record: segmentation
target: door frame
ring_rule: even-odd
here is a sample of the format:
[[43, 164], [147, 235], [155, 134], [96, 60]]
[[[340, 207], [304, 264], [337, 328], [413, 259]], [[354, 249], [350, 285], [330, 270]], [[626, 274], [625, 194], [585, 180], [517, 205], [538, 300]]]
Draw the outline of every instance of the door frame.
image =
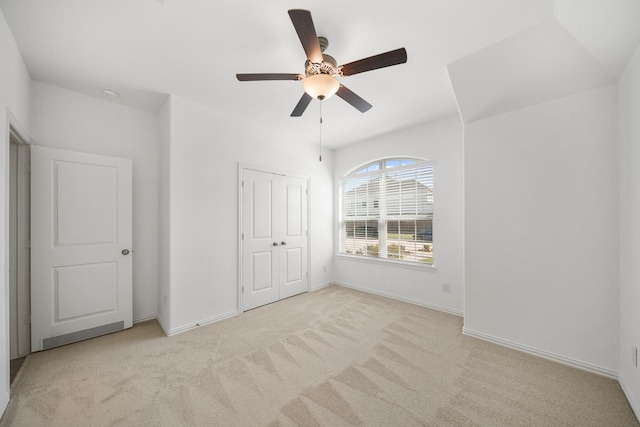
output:
[[237, 301], [237, 309], [240, 314], [244, 312], [242, 287], [243, 279], [243, 241], [242, 236], [243, 212], [243, 190], [244, 170], [250, 170], [270, 174], [300, 179], [305, 180], [307, 184], [307, 201], [306, 206], [307, 228], [307, 269], [309, 272], [307, 279], [307, 293], [311, 290], [310, 274], [311, 264], [311, 248], [310, 217], [310, 197], [311, 193], [310, 186], [310, 177], [265, 166], [239, 162], [238, 165], [238, 229], [237, 241], [238, 252], [237, 254], [238, 264]]
[[0, 357], [0, 369], [4, 370], [0, 377], [0, 414], [3, 413], [9, 401], [10, 391], [10, 380], [9, 376], [10, 368], [10, 304], [9, 293], [10, 289], [9, 268], [10, 263], [9, 258], [10, 252], [8, 234], [10, 217], [9, 196], [10, 141], [12, 133], [17, 138], [27, 144], [31, 144], [32, 140], [29, 134], [9, 108], [0, 108], [0, 119], [4, 123], [0, 123], [0, 147], [4, 152], [4, 173], [0, 178], [0, 184], [4, 188], [0, 192], [3, 196], [3, 202], [1, 218], [2, 235], [6, 236], [2, 250], [2, 276], [0, 280], [1, 295], [0, 300], [4, 313], [0, 321], [0, 336], [6, 347]]

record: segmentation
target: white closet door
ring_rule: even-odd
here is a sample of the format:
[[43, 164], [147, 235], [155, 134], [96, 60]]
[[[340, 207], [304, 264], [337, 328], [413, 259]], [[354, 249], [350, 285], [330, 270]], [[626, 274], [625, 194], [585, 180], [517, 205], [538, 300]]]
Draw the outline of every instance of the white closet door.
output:
[[243, 177], [243, 257], [242, 261], [243, 269], [243, 308], [246, 310], [279, 300], [279, 267], [278, 256], [279, 252], [278, 229], [276, 206], [279, 202], [279, 190], [274, 175], [251, 170], [244, 170]]
[[307, 290], [307, 263], [308, 259], [307, 254], [307, 181], [302, 179], [289, 177], [281, 177], [281, 191], [283, 195], [283, 211], [280, 215], [280, 221], [282, 225], [280, 256], [280, 299], [302, 293]]
[[247, 310], [307, 291], [307, 268], [307, 180], [248, 169], [243, 169], [242, 205], [242, 279], [243, 309]]
[[132, 160], [33, 146], [31, 150], [32, 241], [31, 286], [32, 321], [32, 351], [37, 351], [130, 327], [132, 323]]

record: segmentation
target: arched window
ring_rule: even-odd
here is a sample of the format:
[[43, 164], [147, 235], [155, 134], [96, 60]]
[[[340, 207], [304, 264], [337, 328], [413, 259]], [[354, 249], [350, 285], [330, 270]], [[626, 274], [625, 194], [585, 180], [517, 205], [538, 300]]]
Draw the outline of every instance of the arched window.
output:
[[433, 177], [433, 162], [418, 159], [404, 158], [390, 158], [369, 163], [344, 176], [340, 183], [340, 254], [433, 265], [433, 202], [434, 198]]

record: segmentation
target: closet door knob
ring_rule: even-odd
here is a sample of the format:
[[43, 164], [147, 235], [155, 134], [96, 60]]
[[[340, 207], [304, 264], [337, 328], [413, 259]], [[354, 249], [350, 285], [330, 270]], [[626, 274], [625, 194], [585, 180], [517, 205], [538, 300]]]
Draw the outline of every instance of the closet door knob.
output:
[[284, 240], [283, 242], [282, 240], [281, 245], [286, 245], [287, 244]]
[[278, 246], [279, 244], [277, 242], [273, 242], [273, 246]]

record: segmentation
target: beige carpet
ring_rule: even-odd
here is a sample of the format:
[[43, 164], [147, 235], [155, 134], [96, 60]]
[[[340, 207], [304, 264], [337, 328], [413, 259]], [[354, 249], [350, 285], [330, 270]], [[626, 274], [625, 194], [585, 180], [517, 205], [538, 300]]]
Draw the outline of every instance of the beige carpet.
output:
[[227, 320], [172, 337], [165, 337], [156, 321], [139, 324], [126, 331], [28, 356], [12, 387], [12, 398], [0, 426], [336, 426], [347, 425], [380, 426], [521, 426], [639, 426], [616, 381], [460, 335], [463, 321], [459, 317], [339, 287], [334, 286], [266, 306]]

